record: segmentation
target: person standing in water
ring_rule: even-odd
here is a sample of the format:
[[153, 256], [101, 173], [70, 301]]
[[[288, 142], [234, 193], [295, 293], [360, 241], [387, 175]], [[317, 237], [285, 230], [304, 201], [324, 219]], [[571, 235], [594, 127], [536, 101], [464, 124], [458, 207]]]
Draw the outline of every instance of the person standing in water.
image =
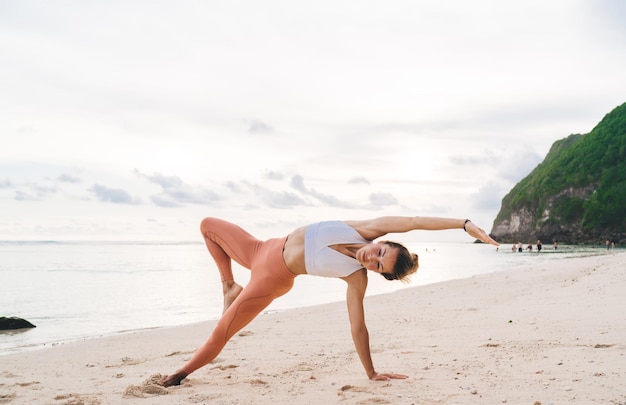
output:
[[[407, 281], [409, 276], [418, 270], [418, 256], [396, 242], [375, 240], [389, 233], [404, 233], [415, 230], [436, 230], [463, 229], [470, 236], [483, 242], [499, 246], [486, 232], [467, 219], [424, 217], [387, 216], [367, 220], [325, 221], [298, 228], [286, 236], [262, 241], [236, 225], [218, 218], [204, 218], [200, 228], [209, 252], [217, 265], [222, 280], [224, 300], [224, 312], [209, 338], [183, 367], [159, 381], [164, 386], [179, 385], [188, 375], [214, 360], [232, 336], [248, 324], [275, 299], [287, 293], [292, 287], [296, 276], [311, 275], [342, 278], [347, 284], [347, 306], [352, 336], [356, 351], [369, 379], [374, 380], [405, 379], [407, 375], [392, 373], [383, 373], [376, 371], [371, 357], [368, 331], [366, 326], [363, 302], [368, 282], [368, 272], [378, 273], [388, 280]], [[250, 282], [244, 287], [235, 282], [231, 268], [232, 260], [251, 270]]]

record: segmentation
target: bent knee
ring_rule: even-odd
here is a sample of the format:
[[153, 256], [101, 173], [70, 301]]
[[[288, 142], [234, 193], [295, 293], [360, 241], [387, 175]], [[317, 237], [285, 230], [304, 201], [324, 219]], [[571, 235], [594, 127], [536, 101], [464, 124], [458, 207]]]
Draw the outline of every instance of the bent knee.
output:
[[216, 223], [220, 221], [219, 219], [212, 217], [206, 217], [201, 221], [200, 226], [200, 230], [202, 234], [206, 234], [209, 231], [215, 228]]

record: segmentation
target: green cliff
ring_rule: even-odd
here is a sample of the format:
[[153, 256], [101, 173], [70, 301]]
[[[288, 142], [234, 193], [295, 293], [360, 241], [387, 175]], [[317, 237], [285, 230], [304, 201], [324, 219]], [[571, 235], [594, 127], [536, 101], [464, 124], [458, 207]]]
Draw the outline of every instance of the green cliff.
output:
[[521, 241], [527, 243], [540, 239], [545, 243], [556, 241], [566, 243], [603, 243], [608, 239], [617, 243], [626, 243], [626, 102], [606, 115], [590, 133], [583, 135], [575, 134], [555, 142], [544, 160], [527, 177], [522, 180], [503, 198], [501, 208], [494, 222], [491, 233], [501, 242], [505, 243]]

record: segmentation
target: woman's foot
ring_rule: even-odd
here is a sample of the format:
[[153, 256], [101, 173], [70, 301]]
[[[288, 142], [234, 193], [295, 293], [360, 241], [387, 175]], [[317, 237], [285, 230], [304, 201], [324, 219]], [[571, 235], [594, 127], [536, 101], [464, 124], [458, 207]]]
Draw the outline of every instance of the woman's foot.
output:
[[227, 282], [223, 282], [224, 306], [223, 310], [223, 314], [230, 306], [238, 296], [244, 288], [242, 286], [233, 281], [229, 281]]
[[180, 385], [182, 380], [186, 378], [188, 374], [182, 371], [177, 371], [175, 374], [169, 375], [160, 380], [158, 383], [164, 387], [167, 387], [175, 385]]

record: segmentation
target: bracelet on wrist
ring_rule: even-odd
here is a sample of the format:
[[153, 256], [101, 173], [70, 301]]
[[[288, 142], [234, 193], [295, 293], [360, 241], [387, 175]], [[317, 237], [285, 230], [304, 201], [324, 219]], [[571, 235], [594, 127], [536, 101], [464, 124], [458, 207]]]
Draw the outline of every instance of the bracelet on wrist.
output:
[[469, 222], [471, 222], [470, 219], [466, 219], [464, 222], [463, 227], [464, 231], [467, 232], [466, 225]]

